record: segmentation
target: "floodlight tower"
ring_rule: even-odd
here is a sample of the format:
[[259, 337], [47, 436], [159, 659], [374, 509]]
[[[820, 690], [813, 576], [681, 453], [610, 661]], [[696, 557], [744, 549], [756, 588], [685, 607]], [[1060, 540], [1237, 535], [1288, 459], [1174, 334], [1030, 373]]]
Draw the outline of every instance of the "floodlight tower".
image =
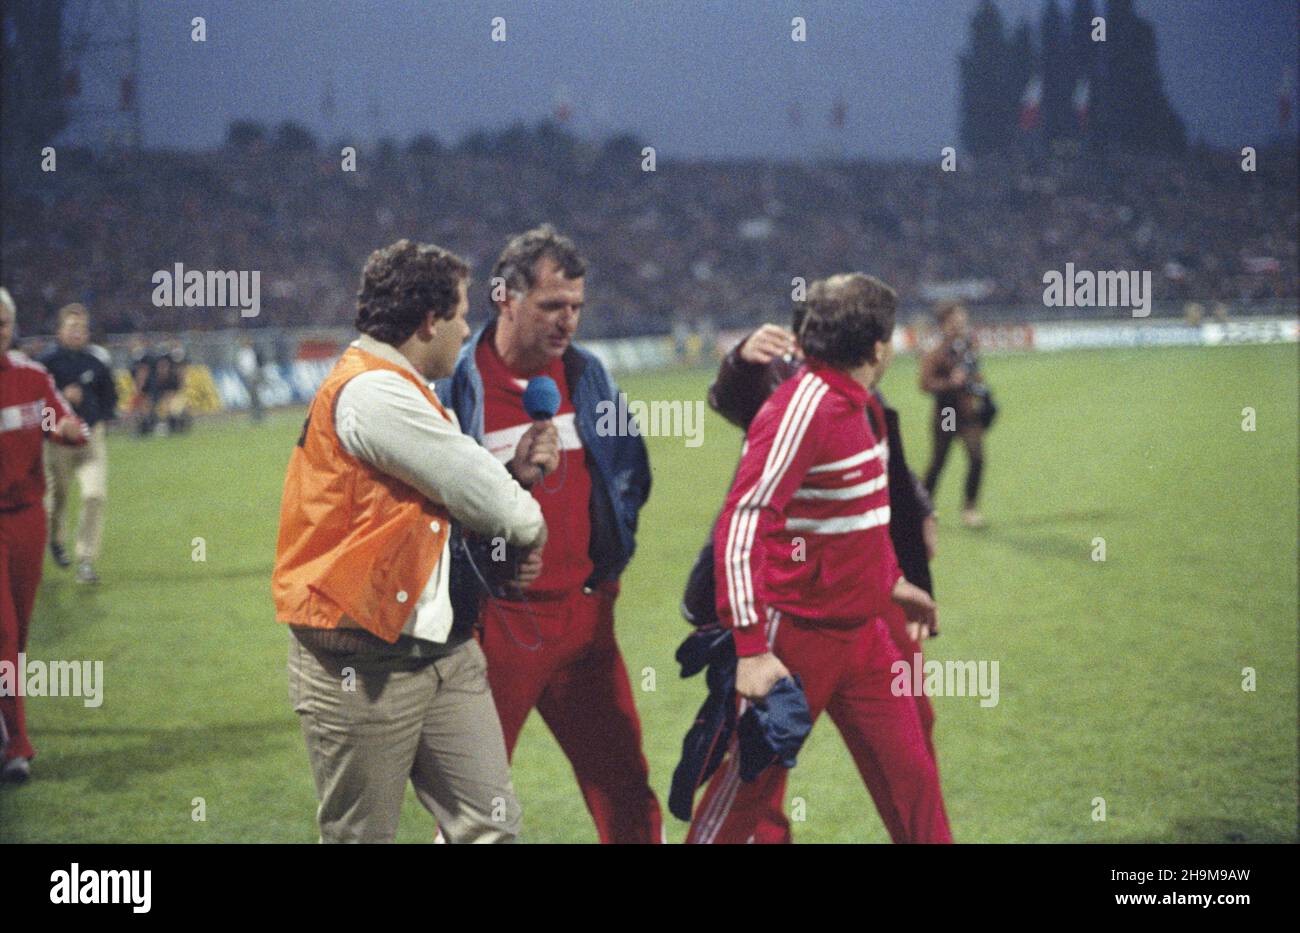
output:
[[140, 32], [140, 0], [64, 0], [62, 38], [64, 67], [62, 92], [67, 121], [63, 135], [77, 142], [94, 147], [135, 148], [143, 144], [141, 113], [139, 102]]

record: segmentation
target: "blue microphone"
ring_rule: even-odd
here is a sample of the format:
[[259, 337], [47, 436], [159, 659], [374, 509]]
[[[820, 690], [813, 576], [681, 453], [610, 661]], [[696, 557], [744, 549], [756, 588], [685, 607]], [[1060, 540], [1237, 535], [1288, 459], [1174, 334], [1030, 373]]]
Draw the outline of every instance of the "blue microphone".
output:
[[537, 376], [530, 379], [523, 394], [523, 406], [527, 414], [536, 421], [550, 420], [554, 417], [560, 406], [561, 398], [556, 382], [550, 376]]
[[[537, 376], [530, 379], [523, 394], [523, 405], [526, 412], [536, 423], [552, 419], [557, 412], [561, 401], [559, 390], [555, 380], [548, 376]], [[544, 477], [546, 468], [541, 468]]]

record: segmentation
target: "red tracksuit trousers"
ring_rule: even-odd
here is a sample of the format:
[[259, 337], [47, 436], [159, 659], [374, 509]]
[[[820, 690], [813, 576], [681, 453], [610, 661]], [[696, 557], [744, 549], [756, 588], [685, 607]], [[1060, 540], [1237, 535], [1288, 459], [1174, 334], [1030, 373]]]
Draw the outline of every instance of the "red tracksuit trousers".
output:
[[[778, 659], [801, 678], [814, 723], [825, 709], [843, 737], [894, 843], [950, 843], [952, 839], [940, 788], [937, 766], [927, 732], [934, 722], [928, 699], [892, 695], [893, 664], [904, 657], [887, 620], [874, 619], [853, 629], [835, 629], [811, 625], [772, 611], [768, 638]], [[753, 783], [741, 783], [734, 739], [727, 757], [714, 774], [694, 815], [687, 843], [783, 843], [792, 841], [790, 823], [782, 810], [788, 771], [778, 765], [768, 768]]]
[[641, 729], [626, 669], [614, 637], [613, 594], [598, 590], [590, 594], [576, 590], [553, 599], [531, 596], [527, 601], [489, 600], [484, 610], [481, 644], [488, 662], [488, 678], [505, 737], [507, 752], [511, 757], [519, 734], [532, 708], [537, 708], [570, 762], [602, 843], [661, 843], [662, 819], [658, 802], [649, 784], [648, 765], [642, 749]]
[[[18, 654], [26, 649], [29, 625], [41, 576], [47, 524], [43, 505], [38, 503], [14, 510], [0, 512], [0, 660], [13, 664], [17, 678], [26, 675], [17, 669]], [[0, 723], [3, 727], [0, 742], [6, 742], [3, 752], [4, 761], [16, 757], [33, 758], [35, 753], [27, 734], [22, 696], [0, 696]]]

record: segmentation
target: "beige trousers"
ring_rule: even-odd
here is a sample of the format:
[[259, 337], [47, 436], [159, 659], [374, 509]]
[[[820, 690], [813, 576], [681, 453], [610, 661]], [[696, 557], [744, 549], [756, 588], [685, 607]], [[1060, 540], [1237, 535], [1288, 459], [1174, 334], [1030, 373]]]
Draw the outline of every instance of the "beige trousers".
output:
[[80, 487], [81, 509], [76, 534], [75, 553], [76, 559], [93, 562], [99, 557], [107, 489], [108, 466], [105, 427], [101, 421], [91, 429], [88, 444], [77, 447], [54, 443], [44, 444], [46, 484], [45, 505], [49, 521], [51, 543], [62, 545], [66, 542], [67, 503], [74, 478]]
[[329, 653], [309, 651], [291, 633], [288, 662], [290, 699], [300, 719], [320, 803], [318, 814], [321, 843], [392, 842], [396, 834], [406, 783], [409, 779], [421, 804], [434, 815], [444, 840], [451, 843], [514, 842], [519, 832], [521, 815], [511, 780], [502, 731], [486, 677], [486, 662], [477, 642], [470, 638], [447, 655], [416, 670], [377, 672], [354, 670]]

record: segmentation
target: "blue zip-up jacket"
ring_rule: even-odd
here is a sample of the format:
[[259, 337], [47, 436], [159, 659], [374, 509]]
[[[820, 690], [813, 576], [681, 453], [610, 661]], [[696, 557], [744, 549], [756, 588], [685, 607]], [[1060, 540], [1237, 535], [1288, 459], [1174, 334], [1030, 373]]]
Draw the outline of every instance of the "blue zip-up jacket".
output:
[[[590, 508], [591, 532], [589, 551], [594, 570], [586, 585], [589, 589], [618, 578], [634, 554], [638, 514], [650, 494], [651, 478], [647, 449], [640, 434], [601, 434], [597, 429], [600, 402], [611, 403], [617, 409], [620, 391], [597, 357], [572, 343], [561, 358], [576, 414], [575, 422], [592, 480]], [[441, 402], [455, 412], [462, 430], [481, 444], [484, 437], [484, 388], [475, 357], [480, 341], [490, 339], [496, 325], [494, 320], [478, 330], [462, 349], [451, 377], [437, 382], [434, 388]], [[476, 547], [453, 528], [451, 578], [451, 596], [458, 625], [477, 618], [478, 598], [486, 586], [485, 561], [488, 550], [486, 541]]]

